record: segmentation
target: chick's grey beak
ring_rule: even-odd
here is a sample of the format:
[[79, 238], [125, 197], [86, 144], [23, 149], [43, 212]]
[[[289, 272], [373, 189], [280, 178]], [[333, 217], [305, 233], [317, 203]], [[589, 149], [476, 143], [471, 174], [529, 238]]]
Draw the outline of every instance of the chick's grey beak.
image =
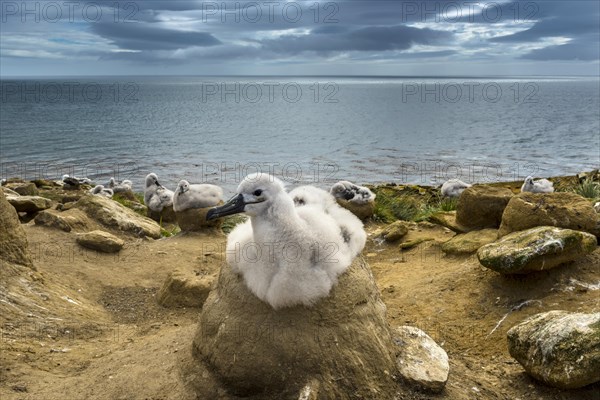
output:
[[209, 210], [206, 216], [207, 221], [225, 216], [239, 213], [244, 212], [244, 208], [246, 204], [242, 194], [238, 194], [230, 199], [226, 203], [221, 206], [213, 208]]

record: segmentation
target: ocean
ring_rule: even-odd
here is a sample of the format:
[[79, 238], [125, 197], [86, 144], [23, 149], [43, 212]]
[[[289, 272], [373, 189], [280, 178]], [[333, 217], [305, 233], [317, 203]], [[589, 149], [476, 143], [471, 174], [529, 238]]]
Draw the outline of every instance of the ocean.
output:
[[64, 174], [90, 177], [102, 184], [112, 176], [133, 181], [135, 190], [142, 191], [145, 174], [154, 171], [165, 185], [173, 190], [179, 180], [221, 184], [230, 195], [244, 175], [258, 171], [271, 173], [294, 185], [311, 183], [324, 188], [341, 179], [362, 183], [407, 183], [437, 185], [453, 177], [472, 183], [574, 174], [600, 166], [600, 79], [593, 77], [501, 77], [497, 78], [341, 77], [156, 77], [112, 77], [0, 79], [0, 177], [59, 179]]

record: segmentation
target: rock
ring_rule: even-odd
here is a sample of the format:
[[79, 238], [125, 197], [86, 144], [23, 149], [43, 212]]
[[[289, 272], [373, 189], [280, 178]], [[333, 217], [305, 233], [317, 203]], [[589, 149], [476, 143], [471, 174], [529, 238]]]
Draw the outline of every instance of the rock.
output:
[[69, 209], [66, 211], [61, 212], [54, 210], [46, 210], [38, 213], [34, 220], [35, 224], [37, 225], [60, 229], [66, 232], [70, 232], [71, 230], [88, 231], [96, 229], [97, 227], [87, 216], [83, 211], [76, 209]]
[[396, 329], [394, 339], [400, 349], [400, 353], [396, 359], [396, 364], [403, 379], [412, 385], [425, 390], [435, 392], [441, 392], [444, 388], [448, 378], [449, 370], [449, 366], [447, 353], [430, 337], [424, 332], [417, 328], [409, 326], [401, 326]]
[[81, 210], [86, 213], [88, 217], [107, 227], [120, 230], [127, 233], [142, 237], [147, 236], [156, 239], [161, 237], [160, 226], [154, 221], [146, 217], [141, 216], [132, 210], [110, 199], [100, 196], [86, 195], [79, 200], [73, 207]]
[[55, 181], [44, 179], [37, 179], [30, 182], [34, 183], [37, 188], [50, 188], [54, 187], [59, 186]]
[[142, 215], [147, 215], [148, 211], [148, 207], [143, 204], [136, 202], [132, 202], [127, 206], [136, 212]]
[[12, 189], [16, 192], [22, 196], [36, 196], [38, 195], [38, 191], [36, 186], [34, 183], [30, 182], [31, 183], [19, 184], [12, 186]]
[[205, 301], [208, 296], [215, 279], [214, 276], [198, 276], [192, 271], [184, 271], [180, 269], [176, 269], [170, 274], [157, 294], [157, 300], [160, 305], [167, 307], [202, 307]]
[[337, 203], [342, 207], [349, 210], [359, 218], [359, 219], [364, 220], [369, 218], [373, 216], [375, 209], [375, 205], [374, 200], [363, 204], [357, 204], [353, 202], [350, 202], [344, 199], [336, 198]]
[[429, 217], [429, 220], [434, 223], [445, 227], [457, 233], [464, 233], [469, 231], [470, 229], [460, 225], [456, 221], [456, 211], [451, 211], [447, 212], [437, 212], [433, 214]]
[[468, 233], [456, 235], [451, 239], [443, 244], [441, 248], [444, 253], [456, 255], [469, 254], [476, 252], [479, 248], [496, 240], [498, 236], [498, 231], [495, 229], [482, 229], [484, 230], [474, 231]]
[[563, 389], [576, 389], [600, 381], [600, 313], [587, 314], [581, 313], [572, 313], [565, 311], [551, 311], [534, 315], [509, 330], [507, 334], [509, 354], [520, 363], [529, 375], [551, 386]]
[[147, 207], [146, 208], [146, 215], [150, 218], [157, 222], [161, 222], [166, 223], [175, 222], [177, 219], [172, 205], [168, 206], [169, 207], [164, 207], [162, 211], [158, 212], [154, 211]]
[[456, 214], [456, 223], [465, 227], [471, 230], [486, 228], [499, 228], [504, 210], [513, 195], [512, 190], [501, 187], [495, 187], [483, 185], [475, 185], [464, 190], [458, 200]]
[[596, 202], [594, 205], [594, 210], [598, 213], [600, 213], [600, 202]]
[[499, 235], [503, 236], [512, 232], [519, 231], [539, 226], [551, 226], [588, 232], [600, 237], [598, 230], [599, 217], [588, 200], [574, 193], [566, 192], [557, 192], [553, 193], [523, 193], [514, 197], [509, 203], [502, 218]]
[[329, 295], [310, 308], [299, 306], [275, 310], [251, 293], [240, 276], [232, 272], [228, 265], [223, 266], [215, 289], [211, 291], [203, 307], [199, 325], [193, 345], [193, 355], [207, 366], [231, 394], [244, 397], [259, 394], [271, 398], [297, 398], [302, 388], [313, 379], [320, 381], [319, 398], [325, 399], [348, 398], [350, 392], [357, 398], [391, 399], [399, 388], [392, 378], [396, 370], [395, 361], [397, 349], [392, 339], [391, 330], [386, 321], [386, 310], [369, 267], [362, 258], [357, 258], [348, 270], [341, 276]]
[[596, 238], [591, 234], [584, 232], [552, 227], [537, 227], [525, 231], [515, 232], [504, 237], [496, 242], [481, 247], [477, 253], [480, 263], [486, 267], [504, 274], [519, 274], [542, 270], [548, 270], [566, 262], [572, 261], [594, 251], [597, 244]]
[[64, 204], [75, 202], [76, 202], [86, 195], [87, 194], [81, 193], [74, 193], [66, 195], [65, 195], [61, 197], [61, 203]]
[[[175, 212], [177, 224], [178, 224], [182, 232], [186, 232], [201, 231], [212, 228], [220, 230], [223, 220], [221, 217], [210, 221], [206, 221], [206, 215], [208, 211], [215, 207], [205, 207], [207, 208], [190, 209], [179, 212]], [[224, 204], [221, 201], [219, 205]]]
[[6, 187], [2, 187], [1, 190], [2, 191], [3, 191], [7, 198], [8, 197], [16, 197], [20, 196], [19, 193], [18, 193], [11, 189]]
[[10, 205], [6, 199], [4, 194], [0, 192], [0, 268], [5, 262], [32, 267], [32, 261], [28, 252], [28, 241], [24, 230], [19, 221], [17, 213], [14, 207]]
[[9, 203], [14, 207], [17, 212], [35, 213], [46, 209], [50, 208], [52, 204], [51, 200], [43, 197], [35, 196], [26, 196], [12, 197], [12, 196], [7, 198]]
[[415, 239], [404, 242], [399, 245], [400, 250], [407, 250], [412, 248], [422, 243], [427, 241], [431, 241], [436, 240], [433, 238], [417, 238], [419, 239]]
[[79, 234], [76, 239], [77, 243], [84, 247], [106, 253], [115, 253], [119, 251], [123, 248], [124, 244], [123, 240], [109, 233], [100, 230], [96, 230], [91, 232]]
[[399, 221], [394, 222], [383, 229], [381, 233], [381, 237], [385, 240], [389, 242], [393, 242], [397, 241], [408, 233], [409, 229], [409, 223], [405, 221]]

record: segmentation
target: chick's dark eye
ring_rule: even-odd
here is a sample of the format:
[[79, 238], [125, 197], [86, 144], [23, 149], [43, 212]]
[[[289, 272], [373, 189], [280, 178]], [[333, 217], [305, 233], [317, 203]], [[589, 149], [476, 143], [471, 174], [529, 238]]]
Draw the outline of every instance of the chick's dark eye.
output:
[[254, 193], [252, 193], [256, 196], [260, 196], [262, 194], [262, 190], [259, 189], [259, 190], [254, 191]]

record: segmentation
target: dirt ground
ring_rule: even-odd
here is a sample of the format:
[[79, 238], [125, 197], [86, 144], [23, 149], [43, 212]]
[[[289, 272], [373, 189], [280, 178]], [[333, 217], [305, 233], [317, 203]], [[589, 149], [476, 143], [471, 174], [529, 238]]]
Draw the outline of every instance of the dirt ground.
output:
[[[211, 384], [210, 373], [195, 363], [191, 356], [191, 345], [200, 309], [166, 309], [156, 303], [154, 295], [174, 267], [189, 268], [199, 274], [217, 274], [223, 258], [226, 235], [179, 235], [154, 241], [130, 239], [119, 255], [103, 255], [77, 247], [74, 234], [37, 226], [30, 222], [25, 228], [36, 267], [46, 283], [55, 282], [72, 294], [60, 297], [70, 305], [66, 312], [51, 319], [36, 318], [35, 313], [19, 320], [4, 319], [0, 348], [0, 396], [1, 400], [22, 399], [60, 400], [107, 399], [197, 399], [193, 389]], [[370, 237], [363, 253], [372, 268], [387, 308], [391, 326], [412, 325], [423, 329], [447, 351], [450, 361], [450, 375], [445, 391], [439, 395], [415, 394], [414, 398], [433, 399], [600, 399], [600, 383], [575, 391], [563, 391], [547, 387], [529, 378], [518, 363], [508, 355], [505, 332], [512, 326], [532, 314], [555, 309], [585, 312], [600, 311], [600, 249], [572, 264], [518, 278], [501, 276], [480, 266], [475, 256], [451, 257], [441, 253], [440, 244], [455, 235], [444, 227], [421, 222], [405, 239], [432, 238], [409, 250], [400, 251], [397, 244], [379, 243], [372, 233], [381, 227], [371, 222], [367, 227]], [[218, 398], [233, 399], [224, 392]]]

